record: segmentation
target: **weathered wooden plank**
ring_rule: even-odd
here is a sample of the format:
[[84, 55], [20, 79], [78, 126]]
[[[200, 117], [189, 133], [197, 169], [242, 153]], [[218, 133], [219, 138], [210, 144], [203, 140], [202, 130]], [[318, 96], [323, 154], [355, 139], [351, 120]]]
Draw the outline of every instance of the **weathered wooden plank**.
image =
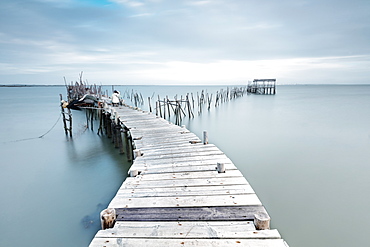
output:
[[[214, 171], [215, 169], [215, 164], [195, 165], [190, 165], [182, 164], [180, 163], [179, 165], [175, 164], [169, 165], [160, 165], [154, 166], [139, 164], [135, 164], [129, 169], [132, 170], [136, 170], [141, 171], [142, 174], [156, 174], [167, 173], [186, 172], [207, 171]], [[228, 171], [232, 170], [237, 169], [234, 164], [225, 164], [226, 170]]]
[[134, 165], [139, 164], [150, 166], [154, 166], [158, 167], [163, 166], [173, 165], [182, 166], [180, 165], [187, 166], [185, 165], [193, 166], [209, 164], [225, 163], [232, 164], [232, 161], [225, 155], [214, 155], [212, 156], [202, 155], [198, 158], [200, 159], [189, 157], [189, 159], [179, 158], [174, 161], [170, 159], [153, 160], [144, 158], [143, 156], [135, 158]]
[[153, 188], [139, 189], [141, 188], [133, 189], [122, 189], [118, 190], [117, 195], [129, 198], [132, 197], [165, 197], [170, 196], [174, 197], [183, 196], [196, 196], [203, 195], [201, 196], [216, 195], [230, 195], [247, 194], [251, 194], [255, 193], [250, 185], [242, 185], [244, 186], [236, 185], [228, 185], [226, 186], [207, 186], [189, 187], [185, 186], [181, 187], [157, 188]]
[[196, 135], [190, 132], [186, 132], [179, 130], [168, 130], [168, 128], [158, 128], [152, 131], [146, 130], [148, 131], [146, 131], [142, 129], [132, 129], [131, 127], [130, 132], [134, 135], [141, 135], [148, 138], [155, 139], [153, 138], [163, 137], [163, 135], [170, 137], [175, 136], [196, 136]]
[[[218, 173], [214, 168], [213, 171], [206, 171], [188, 172], [172, 173], [150, 174], [144, 174], [139, 177], [141, 181], [150, 180], [157, 180], [178, 179], [189, 179], [193, 178], [200, 179], [204, 179], [218, 177], [225, 177], [223, 178], [232, 177], [243, 177], [243, 174], [238, 170], [230, 170], [224, 173]], [[134, 180], [136, 178], [129, 178]]]
[[198, 166], [207, 166], [209, 165], [215, 167], [217, 166], [217, 163], [223, 163], [228, 166], [231, 167], [235, 167], [235, 165], [225, 156], [218, 156], [216, 161], [214, 157], [209, 158], [205, 157], [204, 159], [200, 160], [190, 160], [192, 161], [184, 160], [176, 160], [176, 161], [165, 159], [167, 160], [162, 160], [162, 162], [158, 161], [152, 161], [139, 158], [136, 159], [132, 167], [134, 166], [137, 167], [145, 167], [149, 169], [163, 168], [176, 167], [189, 167], [190, 171], [193, 167], [195, 172]]
[[123, 122], [123, 123], [130, 131], [134, 132], [138, 132], [149, 135], [156, 135], [160, 133], [180, 134], [184, 135], [195, 134], [191, 132], [184, 128], [180, 128], [180, 127], [169, 124], [152, 121], [153, 122], [147, 122], [144, 124], [136, 124], [135, 126], [127, 127], [128, 123], [127, 122]]
[[253, 205], [251, 206], [224, 206], [218, 207], [214, 206], [204, 207], [163, 207], [141, 208], [116, 208], [117, 221], [254, 221], [254, 214], [262, 212], [268, 215], [265, 209], [262, 205]]
[[191, 135], [173, 134], [175, 135], [164, 134], [160, 136], [152, 137], [146, 137], [141, 133], [132, 133], [132, 136], [137, 139], [142, 139], [139, 141], [143, 142], [147, 142], [149, 144], [157, 143], [158, 144], [163, 144], [174, 143], [179, 142], [188, 143], [191, 141], [196, 141], [201, 140], [195, 135]]
[[186, 132], [186, 131], [179, 129], [181, 130], [176, 129], [170, 130], [167, 128], [157, 128], [150, 131], [148, 128], [147, 130], [141, 129], [130, 129], [130, 131], [132, 134], [139, 135], [143, 135], [144, 137], [151, 138], [157, 138], [163, 136], [163, 135], [171, 137], [172, 136], [196, 136], [196, 135], [190, 132]]
[[236, 177], [230, 178], [226, 177], [202, 178], [176, 179], [156, 180], [152, 180], [146, 181], [139, 178], [134, 178], [128, 177], [124, 182], [120, 188], [138, 188], [136, 187], [145, 188], [149, 188], [174, 187], [189, 186], [187, 187], [194, 186], [206, 186], [227, 185], [249, 185], [248, 181], [243, 177]]
[[200, 143], [194, 144], [192, 144], [187, 142], [185, 143], [175, 144], [163, 146], [161, 147], [156, 144], [142, 148], [143, 152], [151, 153], [164, 152], [182, 152], [191, 151], [194, 149], [209, 149], [213, 150], [218, 149], [215, 145], [211, 144], [209, 144], [205, 145]]
[[172, 197], [157, 197], [135, 198], [128, 198], [117, 194], [113, 199], [109, 205], [110, 208], [143, 207], [195, 207], [218, 206], [243, 206], [258, 205], [262, 205], [256, 194], [232, 195], [225, 195], [203, 196], [194, 196]]
[[187, 143], [182, 143], [184, 144], [174, 145], [170, 145], [162, 147], [157, 147], [159, 146], [155, 145], [148, 147], [143, 147], [143, 151], [145, 151], [148, 153], [156, 153], [161, 152], [159, 153], [165, 152], [163, 153], [169, 152], [167, 153], [174, 152], [183, 152], [197, 150], [199, 149], [204, 150], [219, 150], [215, 145], [211, 144], [206, 145], [199, 143], [195, 144]]
[[154, 160], [152, 161], [159, 159], [170, 159], [187, 158], [201, 156], [207, 156], [220, 155], [224, 155], [224, 153], [222, 151], [218, 150], [194, 150], [192, 152], [188, 152], [168, 153], [163, 153], [151, 154], [147, 155], [146, 153], [143, 153], [143, 159], [148, 160], [146, 159]]
[[181, 136], [174, 138], [167, 138], [147, 139], [142, 139], [141, 136], [142, 135], [133, 135], [133, 139], [134, 137], [136, 139], [141, 138], [140, 140], [135, 140], [134, 139], [135, 143], [141, 144], [146, 146], [155, 143], [158, 145], [156, 146], [165, 146], [174, 145], [178, 143], [183, 144], [187, 143], [196, 142], [198, 143], [202, 141], [197, 137], [185, 137]]
[[[201, 140], [198, 138], [193, 138], [195, 139], [187, 140], [175, 141], [171, 142], [157, 143], [159, 142], [154, 143], [144, 140], [134, 140], [136, 145], [141, 148], [155, 148], [159, 149], [163, 148], [164, 149], [168, 148], [177, 147], [181, 148], [181, 146], [186, 145], [195, 145], [201, 143]], [[192, 144], [192, 143], [196, 143], [197, 144]]]
[[94, 238], [89, 247], [119, 247], [123, 246], [128, 247], [147, 246], [154, 247], [181, 247], [188, 246], [211, 247], [233, 247], [237, 246], [244, 247], [288, 247], [284, 240], [280, 239], [158, 239], [136, 238]]
[[226, 222], [224, 221], [220, 222], [214, 221], [198, 222], [200, 221], [192, 222], [193, 221], [185, 222], [146, 222], [143, 225], [143, 222], [126, 221], [120, 221], [115, 224], [114, 228], [103, 231], [99, 231], [96, 236], [99, 238], [109, 238], [113, 236], [117, 238], [150, 238], [177, 239], [175, 238], [184, 239], [204, 239], [208, 238], [215, 239], [239, 239], [281, 239], [280, 235], [277, 230], [270, 230], [256, 231], [253, 221], [232, 221]]
[[138, 129], [142, 128], [144, 129], [149, 128], [156, 129], [156, 127], [161, 128], [167, 127], [170, 130], [176, 129], [180, 129], [180, 127], [172, 124], [166, 121], [164, 121], [160, 119], [151, 119], [141, 118], [137, 117], [136, 119], [121, 119], [121, 122], [127, 127], [133, 129]]
[[171, 158], [171, 157], [159, 159], [146, 159], [144, 156], [138, 157], [135, 161], [147, 164], [156, 165], [154, 164], [173, 163], [182, 163], [189, 162], [187, 163], [194, 162], [202, 162], [200, 161], [206, 162], [213, 161], [214, 164], [221, 163], [225, 163], [225, 160], [228, 160], [230, 164], [231, 163], [227, 156], [225, 154], [209, 155], [203, 155], [200, 153], [199, 155], [187, 157], [177, 157]]

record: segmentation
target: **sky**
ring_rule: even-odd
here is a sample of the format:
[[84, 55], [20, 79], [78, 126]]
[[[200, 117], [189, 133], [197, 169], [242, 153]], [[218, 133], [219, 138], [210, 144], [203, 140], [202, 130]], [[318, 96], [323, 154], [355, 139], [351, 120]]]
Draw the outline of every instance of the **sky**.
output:
[[370, 84], [370, 0], [183, 0], [1, 0], [0, 5], [0, 84], [64, 84], [64, 77], [67, 82], [78, 80], [81, 70], [88, 84], [151, 85], [185, 85], [200, 84], [229, 85], [244, 84], [253, 79], [276, 78], [279, 84]]

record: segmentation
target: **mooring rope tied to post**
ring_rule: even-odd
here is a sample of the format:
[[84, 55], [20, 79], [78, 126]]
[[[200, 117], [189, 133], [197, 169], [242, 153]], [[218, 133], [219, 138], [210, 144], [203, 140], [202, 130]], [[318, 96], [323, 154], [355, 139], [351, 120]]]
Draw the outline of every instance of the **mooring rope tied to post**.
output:
[[52, 131], [60, 120], [62, 115], [62, 114], [63, 113], [59, 114], [59, 116], [57, 120], [49, 130], [43, 134], [37, 137], [35, 137], [20, 139], [11, 141], [3, 142], [3, 144], [14, 142], [18, 142], [30, 140], [43, 138], [46, 135], [51, 132], [51, 129]]

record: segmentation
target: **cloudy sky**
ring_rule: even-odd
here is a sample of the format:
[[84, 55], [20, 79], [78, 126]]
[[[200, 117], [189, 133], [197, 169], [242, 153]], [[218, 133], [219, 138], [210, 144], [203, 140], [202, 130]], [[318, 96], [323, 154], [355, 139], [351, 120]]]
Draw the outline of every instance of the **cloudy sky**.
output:
[[90, 83], [117, 84], [241, 84], [256, 78], [276, 78], [280, 84], [311, 83], [370, 83], [370, 0], [196, 0], [1, 0], [0, 5], [0, 84], [64, 84], [64, 76], [68, 81], [77, 80], [80, 72], [84, 71], [84, 77]]

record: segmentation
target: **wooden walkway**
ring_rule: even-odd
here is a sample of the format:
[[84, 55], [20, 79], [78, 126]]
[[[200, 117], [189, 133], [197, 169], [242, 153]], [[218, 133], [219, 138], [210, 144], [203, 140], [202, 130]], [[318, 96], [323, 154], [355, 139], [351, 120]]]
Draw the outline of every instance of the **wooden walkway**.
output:
[[[114, 108], [117, 113], [121, 122], [130, 130], [134, 142], [136, 157], [129, 172], [138, 176], [126, 178], [108, 207], [114, 208], [117, 216], [116, 222], [113, 228], [100, 230], [92, 241], [90, 247], [104, 246], [108, 247], [117, 246], [226, 246], [284, 247], [288, 246], [276, 229], [257, 230], [255, 222], [260, 215], [269, 217], [264, 207], [248, 182], [227, 156], [215, 146], [211, 144], [204, 144], [197, 136], [186, 129], [170, 123], [149, 113], [127, 107]], [[219, 173], [217, 169], [217, 163], [225, 164], [226, 173]]]

